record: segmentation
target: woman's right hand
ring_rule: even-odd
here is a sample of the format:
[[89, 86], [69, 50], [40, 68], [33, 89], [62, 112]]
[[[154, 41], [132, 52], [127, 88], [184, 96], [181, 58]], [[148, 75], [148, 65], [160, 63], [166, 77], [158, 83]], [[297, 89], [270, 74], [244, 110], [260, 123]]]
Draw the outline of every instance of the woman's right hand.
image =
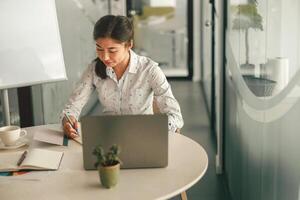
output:
[[[78, 122], [75, 117], [71, 116], [69, 116], [70, 119], [72, 123], [72, 124], [68, 121], [64, 116], [62, 123], [63, 123], [63, 126], [64, 134], [70, 138], [74, 138], [78, 136], [78, 135], [77, 131], [79, 126], [78, 123]], [[72, 125], [73, 123], [74, 127], [72, 127]]]

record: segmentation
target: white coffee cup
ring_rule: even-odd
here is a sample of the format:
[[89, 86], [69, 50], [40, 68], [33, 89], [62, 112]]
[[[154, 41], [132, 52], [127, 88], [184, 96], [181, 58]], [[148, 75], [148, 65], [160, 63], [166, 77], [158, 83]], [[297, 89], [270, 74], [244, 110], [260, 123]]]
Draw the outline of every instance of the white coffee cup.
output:
[[0, 127], [0, 138], [2, 142], [3, 142], [5, 146], [11, 146], [15, 145], [17, 141], [21, 138], [25, 137], [27, 134], [26, 130], [22, 130], [19, 126], [3, 126], [5, 127]]

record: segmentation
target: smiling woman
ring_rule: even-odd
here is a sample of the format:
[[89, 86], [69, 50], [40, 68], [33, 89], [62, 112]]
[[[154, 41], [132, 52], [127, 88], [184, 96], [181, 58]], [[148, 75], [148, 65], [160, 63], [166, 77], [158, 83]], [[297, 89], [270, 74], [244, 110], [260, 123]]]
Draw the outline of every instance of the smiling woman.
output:
[[[105, 71], [106, 66], [112, 67], [118, 71], [117, 76], [119, 79], [125, 71], [124, 69], [127, 67], [129, 60], [129, 51], [133, 45], [133, 26], [129, 19], [124, 16], [120, 16], [116, 17], [111, 15], [108, 15], [99, 20], [95, 25], [93, 36], [96, 43], [96, 48], [98, 56], [96, 59], [96, 73], [102, 78], [107, 78]], [[118, 67], [114, 66], [118, 65]]]
[[[127, 66], [128, 66], [129, 60], [130, 54], [129, 56], [129, 51], [132, 47], [132, 41], [124, 42], [120, 42], [116, 40], [109, 38], [98, 38], [96, 41], [96, 48], [98, 57], [97, 59], [98, 64], [99, 62], [98, 67], [103, 67], [108, 66], [114, 69], [115, 72], [118, 80], [120, 79], [125, 71]], [[100, 60], [101, 60], [104, 65], [100, 65]], [[101, 78], [101, 74], [99, 74], [100, 76]]]
[[[110, 115], [150, 114], [153, 114], [153, 101], [155, 101], [160, 112], [168, 115], [168, 124], [169, 132], [175, 132], [184, 126], [179, 104], [172, 94], [171, 88], [164, 74], [157, 63], [146, 57], [137, 55], [132, 49], [133, 45], [133, 26], [130, 20], [124, 16], [119, 16], [107, 15], [98, 20], [95, 25], [93, 34], [96, 45], [97, 57], [87, 68], [83, 74], [81, 79], [77, 86], [73, 92], [61, 115], [64, 130], [66, 135], [72, 138], [76, 137], [76, 131], [71, 127], [71, 123], [77, 126], [78, 120], [82, 107], [85, 105], [93, 91], [96, 90], [100, 101], [104, 108], [102, 113]], [[65, 113], [70, 116], [72, 122], [70, 123], [63, 117]]]

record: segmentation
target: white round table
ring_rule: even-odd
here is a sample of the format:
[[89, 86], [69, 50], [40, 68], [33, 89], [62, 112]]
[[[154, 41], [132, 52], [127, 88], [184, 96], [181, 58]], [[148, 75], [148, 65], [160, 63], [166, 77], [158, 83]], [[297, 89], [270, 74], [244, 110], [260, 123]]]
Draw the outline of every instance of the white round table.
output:
[[[16, 200], [35, 199], [44, 200], [57, 199], [72, 200], [87, 199], [91, 200], [95, 199], [116, 200], [124, 199], [137, 200], [167, 199], [177, 195], [193, 186], [206, 172], [208, 165], [208, 158], [206, 152], [199, 144], [185, 136], [178, 134], [171, 134], [169, 137], [169, 162], [168, 167], [164, 168], [146, 169], [122, 169], [120, 173], [120, 179], [118, 184], [115, 188], [107, 189], [103, 188], [100, 183], [97, 171], [86, 171], [83, 169], [82, 146], [74, 141], [69, 141], [68, 147], [62, 146], [52, 145], [36, 141], [31, 141], [30, 147], [36, 147], [64, 151], [64, 156], [61, 165], [58, 171], [45, 171], [41, 172], [37, 171], [32, 172], [20, 176], [4, 177], [0, 177], [0, 188], [1, 200], [12, 199]], [[48, 126], [38, 126], [34, 127], [26, 128], [30, 139], [32, 139], [33, 134], [37, 134], [40, 130]], [[2, 153], [7, 153], [7, 151], [0, 151], [0, 163]], [[24, 148], [20, 150], [24, 151]]]

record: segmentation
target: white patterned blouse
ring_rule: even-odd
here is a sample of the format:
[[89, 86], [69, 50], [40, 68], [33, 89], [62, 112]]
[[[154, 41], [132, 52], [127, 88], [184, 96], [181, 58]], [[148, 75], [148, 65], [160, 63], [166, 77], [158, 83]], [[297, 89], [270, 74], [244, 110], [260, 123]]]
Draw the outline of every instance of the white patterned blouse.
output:
[[102, 79], [95, 74], [95, 62], [92, 62], [85, 71], [75, 89], [71, 95], [62, 113], [66, 113], [74, 116], [77, 120], [84, 105], [85, 105], [93, 91], [96, 89], [98, 93], [98, 97], [103, 107], [103, 113], [108, 115], [143, 114], [153, 114], [153, 100], [155, 99], [157, 105], [161, 113], [166, 113], [168, 116], [168, 122], [169, 132], [174, 132], [178, 129], [182, 128], [183, 124], [183, 120], [178, 102], [174, 97], [172, 93], [171, 88], [164, 74], [157, 63], [146, 57], [137, 55], [136, 53], [131, 50], [129, 65], [126, 70], [121, 79], [117, 81], [116, 75], [111, 67], [106, 67], [106, 72], [108, 76], [106, 79]]

